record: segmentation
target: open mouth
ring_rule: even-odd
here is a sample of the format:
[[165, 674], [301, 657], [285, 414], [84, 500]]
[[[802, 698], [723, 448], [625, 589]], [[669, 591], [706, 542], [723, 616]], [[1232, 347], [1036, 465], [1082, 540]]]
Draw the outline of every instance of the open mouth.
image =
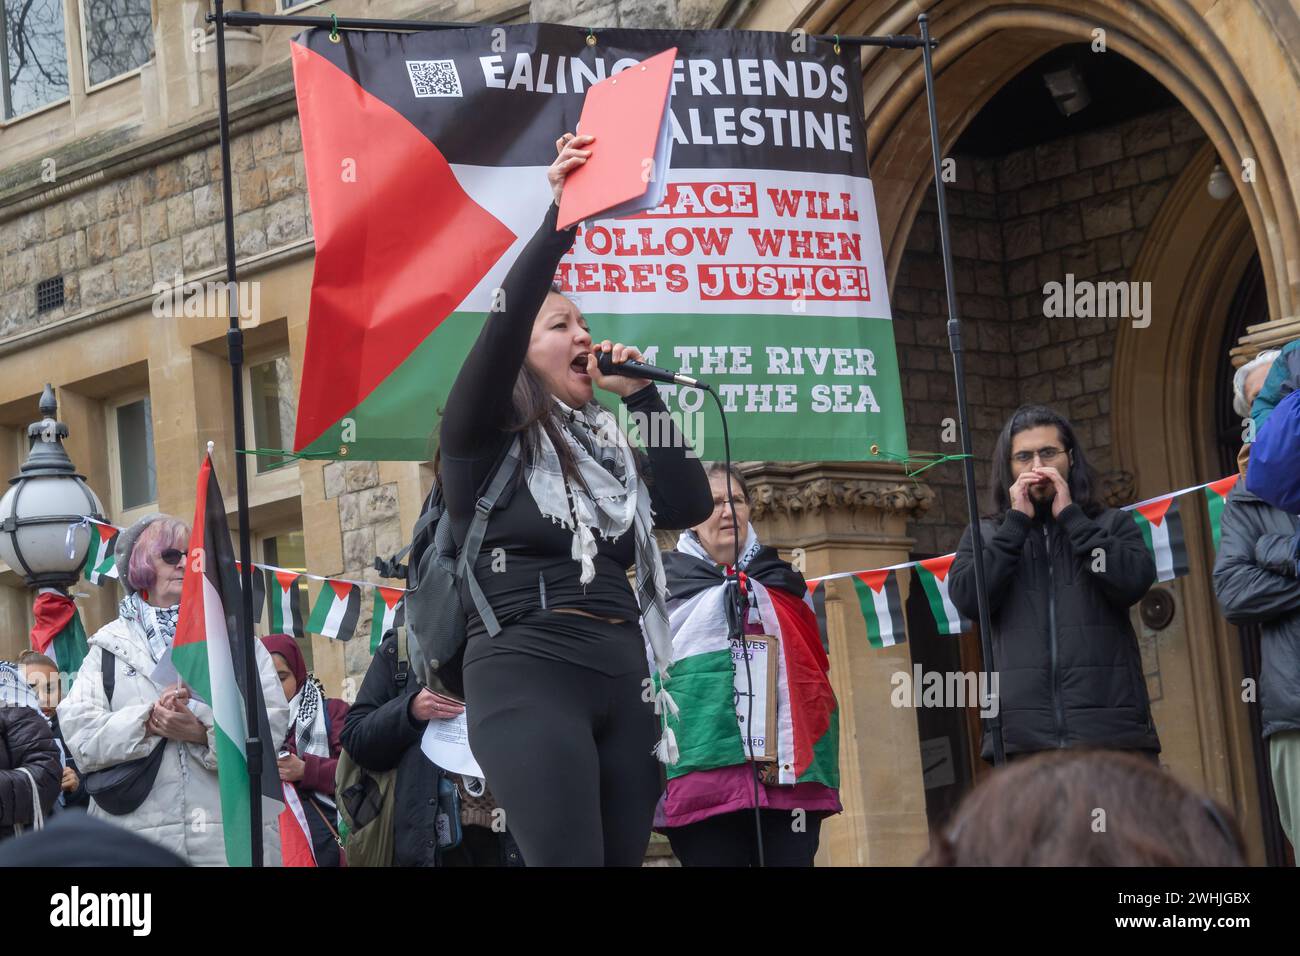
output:
[[583, 352], [574, 357], [570, 364], [571, 370], [584, 377], [589, 377], [587, 373], [587, 367], [589, 352]]

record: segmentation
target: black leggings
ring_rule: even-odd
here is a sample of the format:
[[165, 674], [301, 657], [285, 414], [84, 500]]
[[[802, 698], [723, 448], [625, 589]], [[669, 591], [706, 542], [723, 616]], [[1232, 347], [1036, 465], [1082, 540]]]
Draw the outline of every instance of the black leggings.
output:
[[637, 866], [643, 862], [660, 788], [659, 768], [651, 752], [660, 732], [652, 704], [642, 699], [647, 670], [612, 677], [578, 665], [517, 653], [499, 653], [476, 661], [464, 671], [470, 744], [529, 866]]
[[[674, 853], [684, 867], [749, 867], [758, 865], [753, 809], [747, 809], [717, 815], [695, 823], [665, 830]], [[763, 808], [759, 810], [764, 849], [764, 864], [768, 867], [812, 867], [819, 844], [820, 827], [824, 812], [808, 812], [798, 828], [792, 811]]]

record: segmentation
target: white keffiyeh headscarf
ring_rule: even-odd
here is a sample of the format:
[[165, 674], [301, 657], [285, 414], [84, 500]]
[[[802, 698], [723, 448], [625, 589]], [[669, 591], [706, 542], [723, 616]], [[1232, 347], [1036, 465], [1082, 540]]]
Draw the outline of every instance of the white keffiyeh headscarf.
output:
[[22, 677], [18, 667], [10, 662], [0, 660], [0, 706], [27, 706], [41, 713], [39, 697]]
[[585, 585], [595, 578], [596, 534], [612, 542], [632, 528], [635, 538], [636, 589], [644, 638], [649, 646], [662, 688], [655, 697], [655, 710], [660, 716], [663, 733], [654, 753], [663, 763], [676, 764], [678, 756], [674, 733], [667, 725], [667, 714], [677, 715], [678, 707], [665, 687], [672, 658], [672, 642], [666, 609], [666, 588], [662, 562], [654, 534], [649, 492], [636, 467], [633, 450], [612, 414], [594, 401], [576, 410], [555, 398], [563, 425], [560, 430], [586, 486], [577, 488], [565, 476], [557, 450], [545, 429], [536, 429], [538, 440], [526, 476], [527, 485], [542, 514], [573, 533], [571, 555], [581, 566], [580, 581]]

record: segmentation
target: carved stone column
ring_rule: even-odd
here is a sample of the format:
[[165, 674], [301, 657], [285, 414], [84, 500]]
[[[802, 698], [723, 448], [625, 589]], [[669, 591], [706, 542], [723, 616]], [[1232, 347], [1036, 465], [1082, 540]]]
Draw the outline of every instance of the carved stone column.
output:
[[[913, 710], [890, 706], [891, 674], [912, 669], [909, 643], [877, 651], [869, 645], [851, 584], [831, 582], [826, 601], [832, 681], [839, 703], [841, 797], [845, 812], [823, 824], [818, 862], [824, 865], [912, 865], [927, 850], [929, 842], [916, 719]], [[742, 466], [750, 487], [753, 523], [762, 542], [779, 548], [786, 558], [798, 547], [806, 576], [886, 566], [908, 560], [912, 540], [906, 533], [907, 522], [928, 509], [935, 494], [925, 485], [907, 478], [899, 466], [868, 463], [755, 463]], [[910, 581], [906, 576], [899, 580], [904, 601]]]

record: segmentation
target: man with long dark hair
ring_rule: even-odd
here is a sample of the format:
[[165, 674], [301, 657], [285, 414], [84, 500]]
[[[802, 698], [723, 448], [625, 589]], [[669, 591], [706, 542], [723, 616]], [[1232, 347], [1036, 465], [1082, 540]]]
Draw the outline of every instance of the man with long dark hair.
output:
[[[981, 522], [999, 706], [1006, 754], [1012, 756], [1046, 750], [1088, 746], [1159, 753], [1160, 745], [1152, 719], [1139, 650], [1128, 612], [1156, 580], [1156, 568], [1136, 523], [1125, 512], [1101, 507], [1093, 498], [1094, 476], [1069, 421], [1045, 406], [1022, 406], [1010, 417], [995, 445], [990, 494], [992, 513]], [[950, 596], [958, 609], [973, 620], [978, 616], [971, 534], [967, 529], [950, 572]], [[986, 760], [992, 755], [992, 742], [986, 736], [982, 750]]]

